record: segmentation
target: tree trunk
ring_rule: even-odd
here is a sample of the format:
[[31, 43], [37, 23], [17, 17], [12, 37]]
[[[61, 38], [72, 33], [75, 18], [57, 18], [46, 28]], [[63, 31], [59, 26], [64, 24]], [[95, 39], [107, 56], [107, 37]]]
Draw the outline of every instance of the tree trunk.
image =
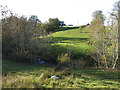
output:
[[118, 3], [118, 48], [119, 46], [118, 51], [118, 62], [120, 65], [120, 0]]
[[106, 68], [108, 68], [107, 59], [106, 61], [106, 57], [105, 44], [105, 34], [104, 36], [105, 32], [103, 30], [103, 52], [105, 59], [105, 64]]

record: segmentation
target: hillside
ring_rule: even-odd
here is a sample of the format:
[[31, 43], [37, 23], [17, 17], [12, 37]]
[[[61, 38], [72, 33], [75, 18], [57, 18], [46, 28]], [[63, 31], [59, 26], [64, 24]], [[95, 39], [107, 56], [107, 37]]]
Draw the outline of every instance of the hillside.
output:
[[80, 28], [74, 29], [70, 29], [56, 32], [52, 34], [53, 40], [54, 43], [50, 44], [55, 47], [56, 47], [59, 52], [63, 52], [64, 53], [66, 51], [71, 50], [72, 54], [75, 56], [83, 55], [87, 55], [88, 53], [88, 52], [92, 51], [92, 47], [91, 46], [86, 44], [89, 40], [89, 34], [87, 28], [87, 27], [83, 29], [81, 34], [81, 30], [78, 29]]
[[84, 60], [86, 62], [90, 62], [90, 55], [89, 55], [93, 50], [92, 46], [87, 44], [90, 38], [89, 36], [90, 36], [88, 29], [88, 27], [86, 27], [82, 29], [77, 28], [73, 29], [73, 26], [71, 30], [69, 26], [69, 29], [65, 30], [63, 28], [63, 32], [62, 30], [56, 32], [51, 35], [52, 39], [52, 42], [54, 43], [51, 43], [52, 49], [53, 50], [52, 55], [56, 55], [56, 57], [66, 53], [68, 53], [72, 56], [70, 56], [72, 61], [72, 59], [76, 59], [80, 61], [80, 59]]
[[[69, 67], [68, 69], [67, 67], [60, 69], [56, 69], [56, 66], [55, 66], [48, 64], [27, 64], [19, 63], [3, 57], [3, 62], [2, 71], [3, 69], [2, 75], [3, 79], [3, 83], [2, 87], [5, 88], [80, 88], [78, 89], [83, 88], [83, 89], [90, 88], [114, 88], [119, 88], [120, 84], [119, 77], [118, 77], [120, 73], [114, 70], [109, 71], [105, 70], [95, 69], [97, 70], [90, 68], [83, 68], [85, 69], [75, 68]], [[90, 61], [89, 60], [89, 52], [91, 52], [93, 50], [91, 46], [86, 43], [90, 40], [89, 36], [89, 33], [87, 27], [85, 28], [83, 28], [82, 31], [77, 28], [75, 29], [61, 30], [56, 32], [51, 35], [53, 37], [52, 39], [52, 43], [50, 43], [52, 47], [52, 52], [49, 52], [52, 54], [57, 55], [55, 56], [62, 54], [62, 53], [71, 52], [72, 56], [71, 55], [72, 59], [81, 59]], [[52, 77], [50, 76], [56, 76], [60, 78], [58, 80], [50, 78]], [[83, 65], [78, 65], [81, 66]]]

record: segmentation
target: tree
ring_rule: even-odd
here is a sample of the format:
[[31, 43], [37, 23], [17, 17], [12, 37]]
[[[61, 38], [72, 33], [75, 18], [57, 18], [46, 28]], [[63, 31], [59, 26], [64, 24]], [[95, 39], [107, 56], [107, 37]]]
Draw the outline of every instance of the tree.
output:
[[[117, 30], [118, 28], [117, 34], [118, 32], [118, 39], [117, 37], [118, 41], [118, 47], [120, 47], [120, 1], [118, 0], [118, 1], [114, 3], [114, 6], [113, 11], [114, 12], [110, 13], [112, 17], [114, 17], [115, 18], [117, 22], [117, 28], [118, 26]], [[118, 48], [118, 58], [119, 56], [118, 61], [118, 66], [120, 69], [120, 48]], [[116, 64], [117, 63], [113, 64], [116, 65]]]
[[47, 31], [54, 31], [58, 29], [60, 25], [60, 22], [58, 18], [50, 18], [49, 20], [48, 27]]
[[38, 38], [42, 35], [42, 29], [37, 23], [32, 21], [28, 21], [27, 18], [23, 17], [23, 16], [19, 18], [15, 16], [12, 15], [12, 16], [7, 17], [3, 19], [2, 20], [2, 41], [3, 41], [2, 45], [3, 55], [7, 56], [8, 57], [13, 59], [11, 60], [16, 60], [22, 62], [29, 62], [33, 61], [33, 58], [37, 58], [38, 57], [40, 52], [41, 52], [41, 49], [44, 44], [42, 40], [42, 39]]
[[[113, 39], [114, 47], [114, 51], [115, 51], [115, 48], [117, 48], [116, 52], [117, 50], [116, 54], [116, 58], [114, 64], [112, 68], [115, 68], [117, 65], [119, 69], [120, 67], [120, 59], [119, 61], [120, 57], [120, 49], [117, 47], [120, 47], [120, 1], [118, 1], [114, 3], [114, 5], [113, 12], [110, 12], [111, 17], [109, 18], [112, 19], [108, 22], [112, 22], [111, 26], [110, 24], [111, 28], [110, 30], [112, 31], [114, 38]], [[113, 58], [115, 54], [115, 52], [113, 54]], [[119, 58], [118, 59], [118, 57], [119, 57]], [[114, 59], [113, 60], [114, 62]]]
[[[92, 45], [96, 50], [97, 52], [96, 53], [92, 53], [91, 55], [98, 63], [99, 64], [101, 63], [99, 62], [105, 63], [105, 67], [108, 68], [106, 57], [105, 42], [105, 31], [104, 22], [105, 18], [104, 15], [103, 15], [101, 10], [96, 10], [98, 11], [93, 12], [92, 17], [93, 15], [93, 20], [92, 20], [90, 28], [92, 33], [91, 38], [92, 36], [92, 43], [93, 41]], [[100, 61], [101, 56], [103, 59], [104, 57], [104, 62], [102, 61]]]
[[[106, 68], [113, 68], [113, 70], [116, 66], [116, 65], [118, 58], [118, 33], [117, 34], [118, 30], [117, 27], [118, 25], [116, 21], [116, 18], [112, 17], [110, 17], [110, 18], [107, 22], [107, 26], [104, 26], [104, 16], [103, 16], [101, 11], [97, 11], [93, 13], [93, 22], [92, 20], [90, 28], [93, 33], [92, 38], [94, 37], [96, 39], [92, 39], [92, 43], [93, 41], [92, 45], [96, 50], [97, 51], [91, 54], [91, 55], [98, 63], [99, 66], [101, 64], [106, 66], [104, 67]], [[103, 67], [105, 66], [101, 66]]]
[[[120, 1], [118, 1], [118, 37], [119, 35], [118, 40], [118, 47], [120, 47]], [[118, 48], [118, 53], [119, 57], [118, 55], [119, 59], [118, 58], [119, 62], [118, 60], [119, 63], [119, 69], [120, 67], [120, 48]]]
[[101, 10], [96, 10], [95, 13], [94, 11], [92, 15], [93, 19], [91, 23], [94, 24], [97, 22], [99, 22], [101, 26], [102, 25], [104, 24], [104, 17]]
[[[50, 23], [45, 23], [45, 25], [40, 23], [37, 23], [34, 18], [35, 17], [31, 17], [29, 20], [25, 17], [24, 16], [18, 17], [17, 16], [12, 14], [11, 11], [5, 9], [2, 13], [4, 15], [2, 19], [2, 50], [2, 54], [8, 58], [11, 58], [11, 60], [15, 60], [19, 62], [36, 63], [37, 63], [38, 59], [38, 58], [42, 58], [42, 60], [49, 62], [56, 62], [56, 55], [53, 54], [52, 50], [53, 50], [51, 45], [50, 44], [51, 40], [52, 40], [49, 34], [49, 37], [41, 37], [45, 35], [44, 29], [48, 29], [50, 24], [51, 26], [55, 27], [54, 28], [50, 30], [54, 30], [59, 27], [57, 22], [59, 22], [60, 21], [56, 18], [57, 19], [50, 19]], [[10, 13], [9, 16], [8, 15], [7, 17], [8, 13]]]

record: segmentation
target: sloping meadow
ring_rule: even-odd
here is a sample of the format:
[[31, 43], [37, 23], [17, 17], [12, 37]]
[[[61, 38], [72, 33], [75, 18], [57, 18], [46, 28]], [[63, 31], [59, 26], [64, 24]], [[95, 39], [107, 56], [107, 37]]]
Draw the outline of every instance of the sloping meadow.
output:
[[87, 44], [89, 41], [89, 35], [90, 35], [88, 30], [87, 28], [89, 27], [86, 27], [82, 29], [76, 28], [78, 29], [70, 29], [56, 32], [51, 35], [52, 39], [52, 41], [51, 45], [53, 50], [52, 54], [56, 55], [56, 57], [66, 53], [68, 53], [68, 57], [69, 57], [71, 61], [76, 61], [78, 63], [79, 60], [83, 60], [89, 63], [86, 63], [87, 66], [91, 61], [91, 58], [89, 54], [89, 53], [93, 51], [93, 50], [92, 46]]

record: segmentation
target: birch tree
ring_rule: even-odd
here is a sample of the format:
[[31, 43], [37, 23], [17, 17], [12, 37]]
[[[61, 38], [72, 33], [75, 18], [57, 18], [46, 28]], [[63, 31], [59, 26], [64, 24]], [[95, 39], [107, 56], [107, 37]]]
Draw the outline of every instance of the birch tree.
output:
[[[120, 0], [118, 0], [118, 1], [114, 3], [114, 5], [113, 12], [110, 12], [111, 17], [109, 18], [112, 19], [108, 21], [113, 23], [111, 23], [111, 29], [113, 36], [114, 36], [112, 40], [113, 40], [114, 46], [113, 52], [114, 50], [113, 54], [113, 61], [114, 61], [112, 69], [113, 68], [114, 70], [115, 67], [120, 68], [120, 59], [119, 61], [120, 57], [120, 49], [117, 47], [120, 47]], [[116, 51], [118, 52], [115, 52]], [[115, 59], [115, 62], [114, 60]]]
[[[110, 15], [114, 16], [117, 22], [117, 26], [118, 32], [117, 31], [118, 35], [118, 47], [120, 47], [120, 0], [116, 1], [118, 2], [115, 2], [112, 14]], [[118, 68], [120, 68], [120, 48], [118, 48], [118, 58], [119, 56], [118, 61]]]
[[[103, 15], [101, 10], [96, 10], [98, 11], [93, 12], [92, 17], [93, 15], [93, 19], [90, 26], [90, 30], [92, 34], [91, 37], [92, 46], [95, 48], [95, 51], [91, 54], [92, 58], [96, 60], [99, 64], [100, 66], [100, 63], [105, 63], [106, 67], [107, 68], [108, 68], [106, 58], [106, 53], [104, 52], [106, 52], [104, 48], [105, 48], [105, 33], [104, 28], [105, 30], [104, 26], [104, 22], [105, 18], [104, 15]], [[102, 56], [103, 59], [104, 57], [104, 62], [102, 61], [100, 61]]]
[[113, 70], [116, 66], [118, 59], [118, 30], [117, 26], [118, 28], [118, 23], [116, 19], [117, 18], [111, 17], [110, 18], [110, 19], [107, 23], [106, 39], [106, 48], [105, 48], [107, 52], [107, 54], [106, 52], [107, 56], [109, 68], [113, 68]]
[[116, 18], [112, 17], [111, 16], [107, 23], [107, 26], [104, 26], [104, 20], [105, 20], [104, 16], [103, 16], [101, 11], [97, 11], [93, 13], [93, 22], [92, 20], [90, 28], [92, 32], [92, 46], [95, 48], [96, 52], [91, 54], [91, 55], [93, 58], [94, 59], [98, 62], [98, 66], [101, 67], [99, 66], [107, 68], [113, 68], [113, 70], [116, 66], [118, 59], [118, 28], [117, 30], [118, 22], [117, 23]]

